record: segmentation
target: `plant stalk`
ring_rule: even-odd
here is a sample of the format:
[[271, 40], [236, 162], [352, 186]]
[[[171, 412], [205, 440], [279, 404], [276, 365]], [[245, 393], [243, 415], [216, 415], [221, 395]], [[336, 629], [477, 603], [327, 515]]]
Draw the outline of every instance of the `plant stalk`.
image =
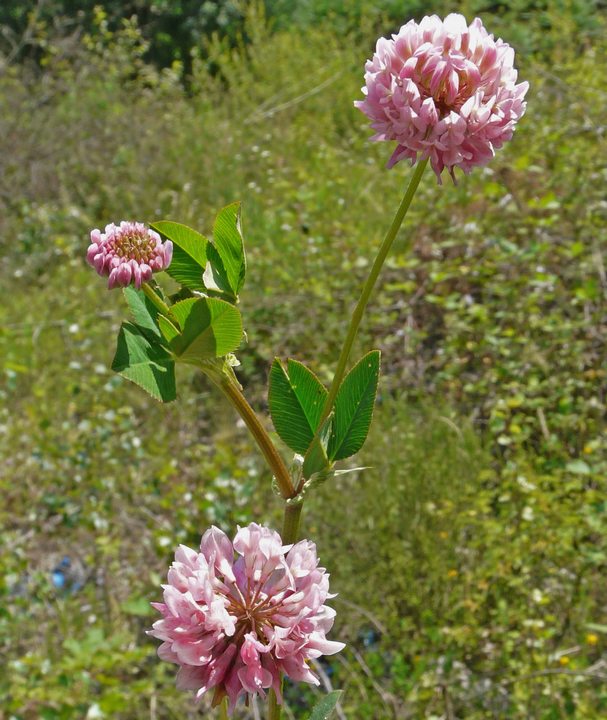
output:
[[[200, 366], [203, 371], [224, 393], [244, 421], [254, 438], [276, 479], [282, 496], [286, 499], [296, 495], [296, 491], [293, 485], [290, 474], [283, 460], [259, 419], [245, 397], [232, 371], [228, 372], [220, 371], [210, 363]], [[171, 318], [172, 314], [170, 309], [158, 295], [150, 284], [142, 283], [142, 290], [163, 316]]]
[[228, 701], [227, 697], [222, 700], [222, 701], [220, 705], [220, 720], [229, 720], [228, 711]]
[[170, 318], [172, 315], [170, 308], [163, 301], [155, 291], [151, 285], [146, 282], [141, 285], [142, 290], [146, 296], [154, 305], [159, 312], [163, 315]]
[[221, 373], [219, 378], [209, 374], [211, 378], [225, 394], [242, 419], [253, 436], [266, 461], [273, 473], [283, 498], [287, 499], [295, 496], [296, 492], [289, 471], [274, 444], [259, 419], [242, 392], [236, 380], [230, 377], [225, 373]]
[[[320, 429], [332, 410], [340, 386], [345, 374], [351, 350], [367, 305], [384, 263], [405, 217], [422, 177], [428, 160], [419, 161], [413, 173], [398, 209], [381, 245], [370, 272], [362, 289], [360, 297], [353, 313], [345, 340], [338, 361], [337, 366], [323, 410], [322, 418], [318, 425]], [[282, 538], [286, 545], [297, 541], [299, 525], [303, 502], [292, 505], [286, 505], [284, 514]], [[302, 488], [298, 487], [296, 493]]]
[[387, 256], [409, 208], [414, 195], [419, 185], [428, 161], [427, 159], [419, 161], [414, 171], [399, 207], [381, 245], [352, 316], [346, 337], [338, 361], [336, 370], [328, 394], [319, 426], [319, 428], [329, 415], [332, 409], [340, 386], [346, 372], [349, 356], [368, 302]]
[[281, 706], [278, 704], [276, 695], [273, 689], [270, 689], [268, 696], [268, 720], [280, 720], [281, 714]]
[[281, 537], [284, 544], [292, 544], [296, 542], [297, 543], [300, 519], [303, 505], [303, 502], [299, 502], [294, 504], [286, 504], [285, 507], [282, 532]]

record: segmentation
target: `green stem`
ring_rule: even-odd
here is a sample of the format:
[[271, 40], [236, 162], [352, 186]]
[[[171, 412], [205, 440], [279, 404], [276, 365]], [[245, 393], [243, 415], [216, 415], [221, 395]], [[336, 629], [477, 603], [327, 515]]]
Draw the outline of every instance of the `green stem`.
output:
[[243, 420], [251, 433], [273, 473], [283, 498], [287, 499], [295, 496], [296, 492], [292, 482], [290, 474], [283, 460], [255, 412], [248, 402], [235, 379], [222, 372], [218, 378], [210, 374], [211, 379], [219, 386]]
[[268, 699], [268, 720], [280, 720], [281, 714], [281, 706], [278, 704], [276, 695], [273, 689], [270, 689]]
[[229, 720], [228, 711], [228, 701], [227, 697], [222, 700], [222, 701], [220, 705], [220, 720]]
[[[243, 394], [240, 387], [233, 373], [229, 374], [224, 371], [218, 371], [216, 367], [211, 364], [200, 366], [203, 371], [224, 393], [238, 412], [253, 436], [272, 471], [276, 479], [282, 495], [285, 499], [292, 497], [296, 494], [289, 472], [283, 460], [262, 424]], [[143, 283], [142, 289], [146, 296], [164, 316], [171, 318], [172, 314], [170, 309], [162, 300], [149, 283]]]
[[170, 308], [167, 306], [149, 283], [143, 283], [141, 287], [142, 290], [150, 301], [151, 301], [161, 314], [167, 317], [171, 317], [172, 316]]
[[[350, 353], [358, 331], [363, 315], [384, 263], [408, 210], [425, 170], [428, 160], [421, 160], [416, 167], [398, 209], [381, 245], [352, 316], [346, 337], [339, 357], [334, 377], [323, 410], [322, 418], [318, 427], [320, 428], [332, 410], [338, 391], [345, 374]], [[297, 541], [299, 525], [303, 502], [293, 505], [286, 505], [284, 514], [282, 538], [286, 545]]]
[[291, 544], [297, 542], [300, 519], [303, 505], [302, 501], [295, 504], [286, 504], [285, 509], [283, 523], [283, 527], [281, 537], [284, 544]]
[[343, 346], [338, 361], [334, 377], [324, 406], [322, 418], [319, 428], [330, 414], [338, 391], [346, 371], [349, 357], [361, 321], [371, 294], [374, 288], [385, 260], [404, 219], [417, 189], [427, 164], [427, 159], [419, 162], [415, 169], [400, 205], [383, 241], [368, 277], [364, 285], [358, 302], [354, 310]]

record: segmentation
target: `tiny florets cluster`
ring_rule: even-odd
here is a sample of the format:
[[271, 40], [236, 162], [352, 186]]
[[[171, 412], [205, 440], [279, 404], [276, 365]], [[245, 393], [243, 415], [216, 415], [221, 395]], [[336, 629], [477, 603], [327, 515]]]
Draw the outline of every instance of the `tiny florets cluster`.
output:
[[516, 124], [525, 111], [524, 97], [528, 89], [528, 82], [516, 84], [517, 72], [513, 67], [514, 51], [509, 45], [487, 33], [480, 19], [476, 18], [469, 26], [462, 15], [450, 14], [443, 20], [434, 15], [425, 17], [419, 24], [411, 20], [389, 39], [379, 38], [374, 57], [365, 64], [365, 100], [355, 102], [356, 106], [372, 120], [371, 126], [376, 132], [373, 140], [397, 141], [397, 146], [388, 163], [389, 168], [405, 157], [414, 164], [418, 159], [429, 158], [440, 183], [442, 170], [446, 168], [453, 177], [453, 169], [458, 166], [467, 174], [474, 166], [486, 164], [504, 143], [511, 138]]
[[273, 688], [280, 702], [282, 673], [294, 680], [317, 684], [318, 680], [308, 666], [308, 660], [340, 651], [345, 645], [325, 639], [325, 635], [332, 628], [335, 611], [323, 604], [329, 597], [329, 575], [318, 564], [315, 545], [306, 540], [284, 547], [279, 533], [253, 523], [239, 529], [232, 543], [222, 531], [213, 527], [203, 535], [199, 552], [182, 545], [178, 548], [164, 588], [164, 602], [152, 604], [164, 616], [154, 624], [150, 634], [163, 641], [157, 652], [161, 658], [178, 664], [177, 687], [195, 692], [196, 700], [213, 688], [215, 705], [228, 695], [231, 712], [241, 694], [264, 694], [267, 689]]
[[108, 289], [127, 286], [133, 283], [138, 290], [143, 283], [150, 280], [154, 272], [165, 270], [171, 264], [173, 249], [172, 241], [162, 242], [159, 234], [148, 228], [143, 223], [123, 221], [119, 225], [111, 224], [107, 225], [103, 233], [98, 229], [94, 229], [90, 235], [91, 243], [87, 251], [87, 262], [102, 276], [108, 276]]

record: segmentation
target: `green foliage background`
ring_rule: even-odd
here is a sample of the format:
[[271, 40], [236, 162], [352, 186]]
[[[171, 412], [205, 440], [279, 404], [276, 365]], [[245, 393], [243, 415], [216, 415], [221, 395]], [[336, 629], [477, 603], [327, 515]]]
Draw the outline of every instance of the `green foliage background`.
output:
[[[258, 408], [265, 409], [267, 375], [273, 355], [297, 357], [329, 381], [350, 307], [407, 180], [407, 167], [384, 170], [389, 148], [369, 143], [365, 119], [352, 108], [376, 36], [427, 10], [417, 3], [320, 2], [237, 4], [223, 27], [218, 17], [230, 4], [206, 3], [209, 26], [186, 4], [141, 3], [139, 22], [119, 16], [121, 4], [46, 2], [32, 15], [27, 2], [2, 5], [4, 56], [0, 69], [0, 273], [3, 301], [0, 307], [0, 521], [3, 549], [0, 561], [0, 719], [168, 718], [200, 715], [173, 686], [174, 668], [155, 659], [155, 644], [143, 633], [154, 619], [150, 608], [177, 542], [194, 545], [211, 522], [231, 533], [238, 522], [280, 522], [267, 471], [232, 413], [202, 380], [181, 370], [179, 402], [162, 407], [109, 371], [114, 338], [126, 310], [120, 293], [108, 293], [83, 261], [89, 228], [125, 218], [183, 221], [208, 234], [217, 209], [241, 198], [250, 271], [241, 304], [248, 334], [238, 375]], [[381, 348], [383, 369], [372, 435], [354, 464], [372, 468], [322, 485], [306, 506], [304, 528], [331, 574], [339, 617], [333, 636], [348, 640], [348, 650], [323, 668], [325, 682], [345, 689], [342, 708], [347, 718], [603, 718], [606, 714], [606, 477], [605, 399], [607, 107], [605, 22], [599, 2], [434, 3], [436, 10], [481, 13], [487, 27], [515, 45], [521, 77], [530, 81], [529, 107], [514, 139], [487, 168], [439, 189], [430, 175], [424, 180], [406, 225], [414, 250], [396, 244], [356, 349], [357, 358], [371, 347]], [[314, 691], [288, 687], [291, 715], [304, 718]], [[51, 573], [65, 555], [72, 563], [66, 588], [55, 590]]]

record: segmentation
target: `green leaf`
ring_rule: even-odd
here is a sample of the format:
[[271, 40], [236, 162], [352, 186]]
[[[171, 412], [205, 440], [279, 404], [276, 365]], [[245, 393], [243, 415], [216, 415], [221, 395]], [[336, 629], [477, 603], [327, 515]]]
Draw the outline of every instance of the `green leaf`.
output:
[[299, 362], [289, 359], [286, 370], [277, 357], [271, 366], [268, 399], [272, 420], [277, 433], [289, 448], [298, 453], [304, 455], [312, 442], [321, 417], [327, 391], [313, 372]]
[[179, 329], [166, 317], [162, 315], [158, 316], [159, 327], [164, 338], [169, 345], [173, 341], [180, 335]]
[[126, 614], [139, 617], [146, 617], [155, 613], [147, 597], [136, 597], [134, 598], [130, 598], [122, 603], [121, 603], [120, 607]]
[[[215, 298], [190, 298], [175, 304], [171, 308], [173, 316], [179, 324], [180, 334], [169, 341], [171, 348], [180, 361], [196, 364], [201, 360], [223, 356], [237, 349], [241, 342], [243, 331], [240, 311], [229, 303]], [[162, 328], [165, 335], [171, 332], [163, 323]]]
[[148, 299], [143, 291], [137, 290], [131, 286], [123, 288], [123, 293], [136, 325], [141, 328], [150, 331], [153, 336], [162, 337], [158, 325], [158, 311], [152, 302]]
[[158, 221], [151, 227], [173, 242], [173, 259], [166, 272], [178, 282], [191, 290], [204, 291], [205, 287], [203, 280], [203, 275], [207, 261], [207, 239], [199, 233], [185, 225], [170, 221]]
[[342, 693], [342, 690], [337, 690], [330, 693], [324, 697], [315, 705], [309, 718], [309, 720], [328, 720], [333, 713]]
[[213, 243], [221, 262], [221, 268], [216, 258], [209, 257], [214, 270], [217, 269], [219, 275], [223, 274], [233, 297], [237, 296], [244, 282], [246, 270], [246, 259], [240, 221], [240, 203], [236, 202], [225, 207], [217, 215], [213, 229]]
[[152, 341], [146, 329], [130, 323], [123, 323], [119, 332], [116, 352], [112, 365], [113, 370], [141, 387], [156, 399], [163, 402], [169, 402], [175, 399], [176, 393], [174, 363], [167, 350], [156, 341]]
[[324, 422], [317, 436], [316, 435], [306, 453], [302, 469], [303, 476], [307, 479], [312, 479], [315, 475], [317, 479], [323, 481], [328, 477], [327, 473], [331, 472], [332, 464], [327, 452], [329, 442], [332, 435], [334, 413], [332, 412]]
[[107, 645], [107, 641], [103, 631], [98, 627], [94, 627], [89, 629], [81, 639], [67, 638], [63, 643], [63, 647], [70, 653], [75, 656], [86, 657], [90, 658], [91, 654], [99, 651], [105, 645]]
[[215, 246], [209, 243], [207, 250], [208, 261], [203, 276], [203, 281], [208, 292], [212, 294], [217, 293], [230, 302], [235, 303], [238, 299], [237, 294], [233, 289], [222, 259], [218, 251]]
[[188, 298], [196, 297], [199, 295], [195, 295], [193, 291], [186, 287], [182, 286], [175, 292], [170, 295], [169, 296], [170, 303], [168, 303], [169, 306], [175, 303]]
[[591, 474], [591, 469], [587, 463], [580, 459], [576, 459], [571, 461], [566, 464], [566, 470], [574, 474], [587, 475]]
[[363, 445], [368, 433], [372, 417], [379, 376], [380, 360], [380, 351], [371, 351], [360, 360], [348, 374], [342, 383], [336, 397], [334, 409], [335, 415], [333, 426], [333, 434], [329, 444], [328, 453], [330, 460], [338, 460], [346, 458], [358, 452]]

